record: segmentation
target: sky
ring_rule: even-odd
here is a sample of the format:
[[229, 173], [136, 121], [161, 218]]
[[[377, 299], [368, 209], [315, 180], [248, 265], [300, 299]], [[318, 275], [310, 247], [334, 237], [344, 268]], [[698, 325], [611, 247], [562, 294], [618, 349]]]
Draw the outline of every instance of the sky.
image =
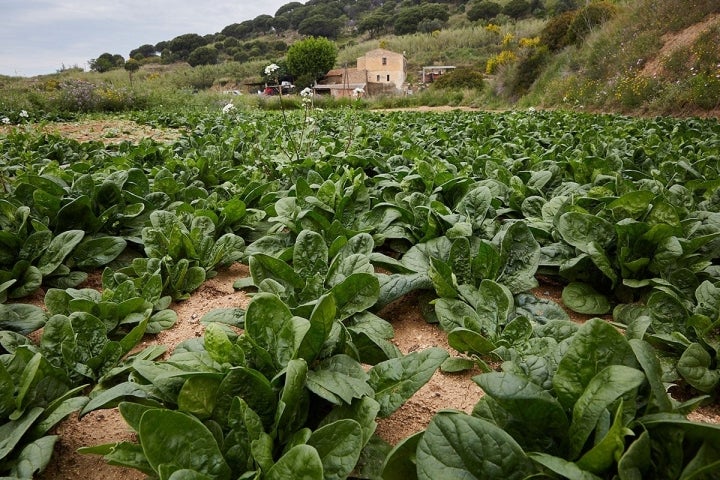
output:
[[274, 15], [278, 8], [293, 0], [215, 0], [208, 2], [193, 0], [0, 0], [0, 75], [27, 76], [54, 73], [63, 68], [78, 66], [87, 70], [89, 60], [99, 57], [103, 53], [119, 54], [127, 58], [130, 51], [144, 44], [155, 44], [189, 32], [204, 35], [220, 32], [225, 26], [251, 19], [263, 14]]

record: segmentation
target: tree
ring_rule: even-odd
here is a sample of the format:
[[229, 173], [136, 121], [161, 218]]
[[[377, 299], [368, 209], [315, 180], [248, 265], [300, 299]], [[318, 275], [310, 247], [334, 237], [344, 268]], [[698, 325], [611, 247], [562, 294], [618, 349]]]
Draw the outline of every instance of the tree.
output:
[[338, 20], [320, 15], [313, 15], [306, 18], [298, 25], [298, 33], [309, 36], [324, 37], [333, 39], [337, 37], [340, 31], [341, 25]]
[[195, 50], [200, 47], [207, 45], [207, 39], [197, 34], [191, 33], [178, 36], [170, 41], [168, 47], [176, 59], [187, 61], [190, 54]]
[[530, 3], [526, 0], [512, 0], [505, 5], [502, 12], [512, 18], [518, 19], [523, 17], [529, 14], [531, 9]]
[[106, 52], [102, 54], [98, 57], [96, 59], [92, 59], [88, 62], [91, 70], [101, 73], [109, 71], [123, 66], [125, 62], [123, 55], [116, 54], [114, 55]]
[[217, 63], [218, 57], [218, 52], [215, 47], [210, 45], [208, 45], [199, 47], [191, 52], [187, 60], [190, 65], [194, 67], [200, 65], [208, 65]]
[[157, 55], [157, 51], [155, 46], [148, 44], [146, 44], [130, 51], [129, 55], [131, 58], [140, 59], [152, 57]]
[[467, 17], [470, 21], [489, 20], [501, 13], [502, 7], [498, 3], [490, 1], [481, 1], [481, 2], [473, 4], [466, 12]]
[[386, 19], [385, 15], [376, 12], [372, 12], [361, 19], [357, 25], [358, 30], [361, 32], [369, 32], [373, 38], [380, 34], [386, 27]]
[[334, 66], [338, 53], [338, 49], [334, 42], [324, 38], [310, 37], [297, 42], [290, 46], [286, 55], [286, 59], [287, 67], [291, 74], [296, 77], [296, 85], [301, 86], [299, 80], [302, 76], [308, 84], [303, 86], [308, 86], [321, 77]]
[[128, 74], [131, 87], [133, 82], [133, 74], [139, 70], [141, 65], [139, 61], [133, 58], [130, 58], [125, 62], [124, 67]]

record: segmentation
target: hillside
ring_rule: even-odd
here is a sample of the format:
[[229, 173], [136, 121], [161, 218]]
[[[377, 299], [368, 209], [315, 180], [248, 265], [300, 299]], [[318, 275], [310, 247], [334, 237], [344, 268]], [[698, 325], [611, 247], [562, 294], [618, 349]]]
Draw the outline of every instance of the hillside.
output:
[[[309, 18], [334, 16], [341, 28], [331, 34], [339, 48], [336, 66], [353, 66], [357, 58], [380, 46], [406, 55], [409, 87], [416, 95], [368, 100], [372, 107], [459, 105], [480, 108], [544, 107], [645, 114], [716, 116], [720, 105], [720, 3], [715, 0], [632, 0], [608, 1], [548, 0], [544, 1], [512, 0], [428, 3], [363, 0], [352, 1], [312, 0], [305, 3], [290, 2], [271, 15], [227, 26], [219, 33], [203, 37], [190, 33], [155, 45], [143, 45], [131, 53], [142, 68], [131, 76], [120, 67], [84, 72], [71, 70], [32, 79], [0, 78], [0, 113], [12, 120], [23, 109], [40, 118], [51, 118], [73, 112], [137, 110], [152, 108], [199, 107], [223, 105], [222, 91], [243, 88], [243, 83], [261, 81], [263, 68], [271, 62], [281, 63], [290, 44], [313, 32], [299, 26]], [[429, 65], [454, 65], [486, 76], [484, 88], [469, 88], [460, 81], [443, 90], [420, 85], [420, 68]], [[416, 15], [411, 32], [396, 28], [411, 12]], [[123, 55], [106, 53], [95, 60], [117, 58]], [[256, 105], [259, 99], [234, 100]], [[370, 29], [370, 18], [379, 21]]]
[[720, 3], [713, 0], [682, 0], [671, 2], [641, 0], [618, 3], [615, 17], [590, 33], [581, 44], [560, 50], [550, 57], [529, 93], [520, 103], [527, 105], [581, 107], [598, 110], [681, 115], [696, 114], [717, 116], [720, 103]]

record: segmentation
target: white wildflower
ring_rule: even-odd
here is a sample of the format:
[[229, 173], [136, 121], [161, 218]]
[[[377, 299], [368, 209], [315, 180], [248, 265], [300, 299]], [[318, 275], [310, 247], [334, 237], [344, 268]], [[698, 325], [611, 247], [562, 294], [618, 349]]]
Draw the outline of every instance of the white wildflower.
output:
[[231, 102], [227, 104], [222, 108], [222, 112], [225, 114], [227, 114], [235, 110], [235, 105]]
[[532, 107], [532, 106], [528, 108], [528, 112], [531, 113], [537, 112], [536, 111], [535, 107]]
[[28, 112], [25, 110], [21, 110], [21, 112], [19, 114], [20, 117], [24, 118], [28, 118], [29, 116]]
[[7, 125], [8, 124], [10, 124], [10, 120], [7, 116], [3, 116], [5, 117], [0, 118], [0, 122]]
[[364, 94], [365, 92], [363, 88], [359, 87], [358, 87], [353, 90], [353, 95], [354, 97], [358, 97]]
[[311, 88], [307, 87], [300, 92], [300, 95], [303, 97], [312, 97], [313, 95], [313, 91]]
[[269, 76], [275, 73], [280, 68], [277, 64], [273, 63], [267, 66], [266, 66], [264, 71], [266, 76], [267, 75]]
[[312, 117], [308, 116], [306, 119], [306, 123], [309, 125], [311, 125], [315, 123], [315, 119]]

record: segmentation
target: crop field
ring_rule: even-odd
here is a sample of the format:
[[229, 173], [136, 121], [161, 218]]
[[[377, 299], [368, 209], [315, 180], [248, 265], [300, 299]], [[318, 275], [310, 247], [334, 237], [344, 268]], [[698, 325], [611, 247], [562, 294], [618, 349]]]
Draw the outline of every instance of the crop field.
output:
[[[303, 479], [545, 479], [720, 478], [720, 424], [715, 416], [698, 417], [697, 411], [717, 412], [720, 375], [720, 125], [716, 119], [637, 118], [556, 111], [379, 112], [353, 109], [307, 109], [271, 112], [230, 108], [210, 113], [136, 113], [95, 123], [98, 135], [67, 137], [51, 125], [21, 124], [0, 129], [0, 478], [31, 479], [58, 460], [66, 420], [118, 411], [130, 436], [112, 443], [83, 443], [80, 453], [124, 469], [130, 477], [168, 480]], [[450, 401], [430, 413], [420, 429], [392, 441], [381, 429], [439, 372], [467, 384], [472, 401], [465, 410]], [[182, 323], [178, 311], [218, 277], [232, 283], [213, 307], [193, 316], [197, 330], [170, 347], [156, 340]], [[441, 333], [441, 347], [418, 340], [408, 349], [396, 337], [398, 305], [412, 307], [414, 323]]]

